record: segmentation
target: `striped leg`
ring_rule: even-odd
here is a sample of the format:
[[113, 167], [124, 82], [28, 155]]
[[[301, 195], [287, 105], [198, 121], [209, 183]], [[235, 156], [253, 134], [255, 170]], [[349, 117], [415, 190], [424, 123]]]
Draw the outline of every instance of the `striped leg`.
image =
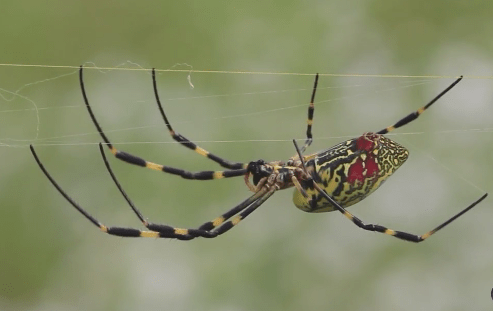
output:
[[199, 229], [202, 230], [210, 231], [222, 225], [226, 221], [230, 219], [233, 216], [244, 210], [247, 207], [254, 203], [258, 202], [259, 198], [263, 197], [267, 191], [263, 189], [250, 197], [249, 198], [220, 216], [216, 218], [211, 221], [205, 223], [200, 226]]
[[304, 145], [301, 149], [301, 153], [303, 153], [311, 144], [313, 140], [312, 135], [312, 130], [314, 111], [314, 103], [318, 82], [319, 75], [317, 72], [315, 79], [313, 87], [313, 89], [310, 102], [308, 109], [307, 129], [306, 134], [307, 137]]
[[403, 118], [393, 125], [381, 130], [376, 133], [378, 134], [386, 134], [390, 132], [411, 122], [416, 119], [427, 109], [440, 98], [450, 90], [458, 83], [462, 80], [463, 76], [460, 76], [460, 77], [434, 98], [427, 104], [416, 111], [411, 113], [405, 117]]
[[155, 70], [153, 67], [152, 72], [153, 87], [156, 101], [162, 117], [167, 127], [172, 138], [184, 146], [194, 151], [200, 155], [209, 158], [223, 167], [229, 169], [237, 169], [246, 168], [247, 164], [236, 162], [232, 162], [217, 156], [198, 146], [180, 134], [175, 132], [172, 127], [165, 113], [160, 100], [156, 80]]
[[89, 103], [85, 89], [83, 79], [83, 68], [81, 65], [79, 73], [80, 84], [85, 104], [91, 118], [102, 138], [114, 156], [119, 159], [125, 162], [139, 166], [171, 174], [180, 176], [186, 179], [207, 180], [241, 176], [246, 173], [246, 168], [242, 168], [243, 165], [237, 169], [222, 171], [211, 171], [191, 172], [176, 168], [150, 162], [126, 152], [118, 150], [113, 146], [103, 131], [96, 119]]
[[264, 194], [256, 201], [238, 215], [232, 218], [232, 220], [225, 223], [214, 231], [212, 233], [217, 233], [218, 236], [228, 231], [235, 226], [253, 212], [269, 198], [278, 190], [274, 185]]
[[[35, 152], [34, 147], [30, 146], [31, 151], [38, 165], [45, 175], [65, 199], [90, 221], [102, 231], [111, 235], [123, 237], [141, 237], [164, 238], [172, 238], [182, 240], [190, 240], [197, 237], [214, 238], [226, 232], [245, 218], [266, 200], [275, 192], [276, 188], [272, 186], [271, 190], [264, 189], [244, 201], [226, 213], [210, 222], [205, 223], [197, 229], [191, 229], [177, 228], [166, 225], [149, 223], [133, 203], [123, 189], [113, 173], [105, 156], [102, 145], [100, 143], [100, 150], [107, 168], [113, 180], [129, 205], [140, 220], [150, 231], [143, 231], [138, 229], [125, 227], [108, 227], [101, 223], [86, 211], [67, 194], [57, 183], [46, 170]], [[230, 221], [224, 222], [239, 212], [242, 212]], [[210, 231], [217, 227], [216, 231]]]
[[417, 235], [400, 231], [393, 230], [388, 228], [384, 226], [371, 224], [366, 224], [358, 218], [350, 213], [341, 206], [333, 199], [327, 194], [328, 193], [315, 183], [313, 183], [314, 186], [322, 196], [334, 205], [338, 211], [339, 211], [356, 225], [361, 228], [365, 230], [383, 233], [403, 240], [417, 243], [423, 241], [441, 229], [446, 226], [459, 217], [471, 209], [487, 197], [487, 193], [466, 208], [443, 223], [432, 230], [422, 235]]
[[[114, 233], [109, 231], [107, 232], [110, 234], [121, 236], [122, 231], [125, 235], [126, 230], [130, 230], [132, 237], [144, 237], [167, 238], [175, 238], [181, 240], [190, 240], [197, 237], [210, 238], [214, 238], [219, 236], [230, 230], [254, 211], [268, 199], [276, 190], [273, 186], [269, 191], [265, 192], [263, 191], [253, 195], [226, 213], [210, 222], [205, 223], [197, 229], [190, 229], [176, 228], [166, 225], [149, 223], [145, 221], [144, 226], [153, 231], [142, 231], [134, 229], [124, 229]], [[240, 213], [227, 222], [226, 220], [241, 211]]]

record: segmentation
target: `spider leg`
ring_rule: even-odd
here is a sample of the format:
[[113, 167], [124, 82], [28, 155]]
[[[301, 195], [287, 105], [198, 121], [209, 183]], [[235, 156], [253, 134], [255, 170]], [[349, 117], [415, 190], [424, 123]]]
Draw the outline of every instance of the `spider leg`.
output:
[[[197, 229], [193, 228], [188, 229], [172, 227], [167, 225], [145, 222], [144, 225], [152, 231], [142, 231], [130, 228], [116, 228], [119, 230], [108, 230], [107, 233], [119, 236], [126, 236], [127, 232], [129, 232], [131, 237], [175, 238], [181, 240], [190, 240], [198, 237], [209, 238], [214, 238], [227, 232], [254, 211], [270, 197], [277, 189], [273, 188], [268, 191], [255, 194], [226, 213], [210, 222], [205, 223]], [[225, 220], [230, 218], [242, 210], [244, 210], [230, 220], [225, 222]]]
[[[116, 149], [111, 143], [100, 126], [95, 116], [89, 103], [85, 89], [83, 77], [83, 67], [80, 65], [79, 75], [80, 85], [84, 101], [91, 118], [101, 137], [115, 157], [125, 162], [136, 165], [145, 167], [156, 170], [161, 170], [173, 174], [182, 176], [183, 178], [192, 179], [216, 179], [211, 176], [215, 173], [217, 173], [217, 176], [222, 175], [218, 172], [209, 172], [206, 173], [207, 177], [202, 178], [204, 174], [198, 174], [196, 178], [188, 172], [182, 170], [164, 166], [146, 161], [136, 156]], [[230, 171], [225, 171], [225, 175], [222, 177], [228, 177], [239, 176], [245, 173], [247, 164], [230, 162], [212, 154], [191, 142], [179, 134], [172, 134], [173, 138], [177, 141], [200, 154], [209, 158], [223, 166], [232, 170], [231, 173], [234, 176], [225, 176], [230, 174]], [[166, 125], [171, 128], [162, 108], [158, 97], [154, 73], [153, 69], [153, 81], [156, 98], [162, 115], [165, 119]]]
[[199, 227], [200, 230], [204, 230], [209, 231], [221, 226], [224, 222], [228, 220], [233, 216], [237, 214], [242, 211], [253, 203], [257, 201], [266, 194], [267, 191], [263, 189], [253, 195], [241, 203], [220, 216], [210, 221], [203, 224]]
[[[244, 219], [266, 201], [277, 189], [273, 187], [266, 192], [259, 192], [221, 216], [210, 222], [205, 223], [197, 229], [188, 229], [176, 228], [166, 225], [149, 223], [145, 226], [157, 234], [151, 237], [167, 238], [174, 238], [182, 240], [190, 240], [198, 237], [211, 238], [215, 238], [223, 234], [231, 229]], [[238, 212], [240, 210], [244, 210], [229, 221], [223, 222], [228, 219]], [[253, 199], [257, 194], [261, 194], [261, 197]], [[139, 235], [142, 237], [148, 237], [144, 235]], [[211, 230], [217, 227], [218, 228], [212, 231]]]
[[314, 111], [314, 103], [318, 82], [319, 74], [317, 73], [315, 77], [310, 103], [308, 109], [307, 129], [306, 133], [307, 139], [306, 137], [305, 144], [302, 146], [301, 151], [302, 153], [310, 146], [313, 140], [312, 134], [312, 130]]
[[390, 132], [411, 122], [416, 119], [427, 109], [440, 98], [450, 90], [458, 83], [462, 80], [463, 76], [461, 76], [456, 80], [443, 91], [434, 98], [427, 104], [416, 111], [411, 113], [394, 124], [377, 132], [377, 134], [386, 134]]
[[234, 177], [240, 176], [246, 174], [246, 168], [241, 168], [222, 171], [209, 171], [191, 172], [176, 168], [151, 162], [123, 151], [117, 150], [111, 143], [105, 134], [97, 121], [91, 108], [86, 94], [83, 79], [83, 68], [81, 65], [79, 73], [80, 82], [83, 98], [90, 116], [102, 138], [114, 156], [123, 161], [135, 165], [171, 174], [180, 176], [185, 179], [206, 180]]
[[[201, 230], [209, 231], [219, 226], [223, 223], [230, 218], [243, 210], [258, 199], [260, 196], [264, 195], [266, 191], [261, 190], [220, 216], [216, 218], [211, 221], [205, 223], [198, 228]], [[124, 198], [145, 227], [154, 231], [156, 231], [151, 228], [155, 228], [156, 224], [149, 223], [144, 217], [140, 211], [135, 205], [126, 193], [116, 177], [105, 155], [103, 147], [101, 143], [99, 145], [100, 150], [105, 166], [111, 177], [113, 181]]]
[[218, 235], [220, 235], [228, 231], [235, 226], [253, 212], [269, 198], [278, 190], [276, 187], [271, 187], [268, 191], [242, 212], [238, 215], [237, 215], [231, 220], [225, 223], [214, 231], [212, 231]]
[[[91, 222], [102, 231], [108, 234], [123, 237], [141, 237], [164, 238], [172, 238], [182, 240], [190, 240], [197, 237], [214, 238], [226, 232], [245, 218], [273, 194], [277, 188], [273, 187], [269, 190], [263, 189], [219, 217], [210, 222], [205, 223], [197, 229], [190, 229], [178, 228], [166, 225], [160, 224], [149, 223], [133, 203], [120, 185], [112, 171], [107, 160], [104, 155], [104, 151], [100, 143], [100, 149], [106, 166], [113, 180], [131, 208], [142, 222], [150, 231], [143, 231], [138, 229], [126, 227], [109, 227], [101, 223], [86, 211], [67, 194], [50, 175], [39, 159], [32, 145], [30, 145], [30, 149], [38, 165], [45, 175], [64, 198]], [[239, 212], [242, 212], [230, 221], [224, 222]], [[218, 230], [210, 231], [218, 226]]]
[[309, 197], [306, 191], [301, 185], [298, 180], [296, 176], [292, 176], [291, 179], [292, 182], [298, 191], [306, 198], [308, 198]]
[[162, 117], [168, 129], [171, 136], [174, 140], [178, 142], [182, 145], [194, 151], [200, 155], [209, 158], [223, 167], [230, 169], [237, 169], [246, 168], [247, 164], [236, 162], [232, 162], [213, 154], [206, 150], [198, 146], [180, 134], [175, 132], [172, 127], [165, 113], [160, 100], [156, 80], [155, 70], [153, 67], [152, 72], [153, 87], [156, 101]]
[[455, 215], [449, 219], [432, 230], [422, 235], [418, 235], [396, 230], [390, 229], [384, 226], [372, 224], [366, 224], [358, 218], [349, 212], [341, 206], [333, 199], [329, 196], [325, 190], [324, 190], [314, 182], [313, 183], [314, 186], [323, 197], [333, 204], [334, 207], [356, 225], [361, 228], [365, 230], [383, 233], [403, 240], [417, 243], [423, 241], [464, 214], [475, 206], [487, 197], [487, 193], [471, 204], [460, 212]]

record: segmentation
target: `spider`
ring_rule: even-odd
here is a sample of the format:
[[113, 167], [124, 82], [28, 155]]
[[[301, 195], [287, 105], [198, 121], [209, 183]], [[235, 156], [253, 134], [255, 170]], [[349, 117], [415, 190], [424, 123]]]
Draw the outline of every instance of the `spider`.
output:
[[391, 229], [381, 225], [367, 224], [346, 210], [346, 208], [364, 199], [372, 193], [407, 160], [409, 153], [406, 148], [391, 140], [384, 135], [415, 120], [427, 109], [461, 80], [461, 76], [428, 103], [395, 123], [377, 132], [368, 132], [358, 137], [344, 141], [323, 151], [307, 155], [302, 154], [312, 143], [312, 130], [314, 111], [314, 102], [319, 76], [316, 74], [308, 112], [306, 139], [301, 149], [293, 139], [296, 154], [286, 161], [275, 161], [267, 162], [263, 160], [252, 161], [248, 163], [232, 162], [206, 151], [180, 134], [174, 131], [162, 107], [157, 88], [155, 70], [152, 70], [152, 80], [156, 102], [162, 117], [173, 139], [184, 146], [217, 163], [227, 169], [222, 171], [206, 171], [192, 172], [147, 161], [137, 156], [116, 149], [111, 143], [98, 123], [87, 98], [83, 77], [83, 66], [79, 71], [80, 86], [85, 105], [93, 122], [105, 144], [116, 158], [128, 163], [193, 180], [208, 180], [243, 176], [247, 186], [253, 193], [252, 195], [222, 215], [195, 228], [187, 229], [149, 222], [129, 198], [120, 184], [110, 166], [101, 143], [99, 147], [105, 165], [113, 181], [133, 211], [148, 230], [147, 231], [124, 227], [109, 227], [101, 223], [78, 204], [61, 188], [44, 167], [31, 144], [30, 149], [41, 170], [65, 199], [91, 222], [107, 234], [123, 237], [138, 237], [169, 238], [181, 240], [191, 240], [198, 237], [214, 238], [228, 231], [253, 212], [277, 191], [294, 187], [293, 201], [296, 207], [306, 212], [321, 212], [338, 211], [359, 227], [365, 230], [383, 233], [409, 242], [421, 242], [465, 213], [486, 198], [487, 193], [457, 214], [432, 230], [422, 235], [417, 235]]

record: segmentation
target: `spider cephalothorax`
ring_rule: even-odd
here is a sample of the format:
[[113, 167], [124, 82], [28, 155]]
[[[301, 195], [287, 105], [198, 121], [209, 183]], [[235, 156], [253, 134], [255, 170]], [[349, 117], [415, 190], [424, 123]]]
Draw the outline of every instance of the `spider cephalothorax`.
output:
[[314, 100], [318, 82], [317, 73], [309, 106], [305, 144], [300, 149], [294, 140], [297, 154], [285, 162], [277, 161], [268, 162], [261, 160], [245, 163], [228, 161], [203, 149], [174, 131], [160, 102], [154, 69], [152, 73], [152, 77], [156, 101], [162, 117], [173, 139], [186, 147], [226, 168], [224, 171], [208, 171], [192, 172], [177, 168], [154, 163], [115, 148], [104, 133], [95, 117], [86, 94], [83, 79], [83, 70], [81, 66], [79, 77], [84, 102], [94, 124], [104, 142], [115, 157], [125, 162], [189, 179], [206, 180], [243, 176], [246, 184], [254, 194], [220, 216], [193, 229], [186, 229], [148, 222], [127, 195], [116, 178], [105, 156], [101, 143], [99, 147], [106, 167], [116, 185], [134, 212], [148, 231], [131, 228], [105, 226], [87, 212], [62, 190], [41, 163], [31, 145], [31, 151], [42, 171], [59, 192], [81, 213], [90, 221], [104, 232], [113, 235], [125, 237], [154, 237], [190, 240], [198, 237], [213, 238], [225, 233], [253, 212], [278, 190], [295, 187], [294, 202], [297, 207], [308, 212], [324, 212], [337, 210], [359, 227], [365, 230], [379, 232], [412, 242], [421, 242], [481, 202], [488, 194], [484, 195], [466, 208], [436, 228], [422, 235], [417, 235], [390, 229], [381, 225], [366, 224], [344, 208], [363, 200], [373, 192], [407, 160], [409, 154], [406, 149], [383, 135], [414, 120], [462, 79], [461, 76], [426, 105], [406, 116], [394, 124], [375, 133], [368, 132], [359, 137], [342, 142], [324, 151], [304, 156], [303, 153], [312, 142], [312, 130], [314, 110]]

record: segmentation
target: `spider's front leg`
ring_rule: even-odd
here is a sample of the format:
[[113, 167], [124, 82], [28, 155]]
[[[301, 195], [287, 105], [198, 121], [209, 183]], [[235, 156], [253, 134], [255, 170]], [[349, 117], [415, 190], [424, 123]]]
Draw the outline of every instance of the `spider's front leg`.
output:
[[246, 170], [246, 165], [242, 163], [229, 161], [211, 153], [195, 144], [183, 136], [175, 132], [172, 128], [164, 112], [158, 95], [155, 77], [155, 72], [153, 69], [153, 83], [156, 99], [159, 109], [173, 139], [182, 145], [194, 151], [200, 155], [206, 157], [228, 169], [223, 171], [208, 171], [192, 172], [177, 168], [148, 161], [142, 158], [118, 149], [114, 147], [98, 122], [91, 107], [86, 93], [83, 76], [83, 67], [81, 66], [79, 72], [79, 78], [82, 95], [87, 110], [95, 126], [101, 137], [110, 151], [116, 158], [125, 162], [131, 164], [150, 169], [180, 176], [185, 179], [206, 180], [235, 177], [245, 174]]

